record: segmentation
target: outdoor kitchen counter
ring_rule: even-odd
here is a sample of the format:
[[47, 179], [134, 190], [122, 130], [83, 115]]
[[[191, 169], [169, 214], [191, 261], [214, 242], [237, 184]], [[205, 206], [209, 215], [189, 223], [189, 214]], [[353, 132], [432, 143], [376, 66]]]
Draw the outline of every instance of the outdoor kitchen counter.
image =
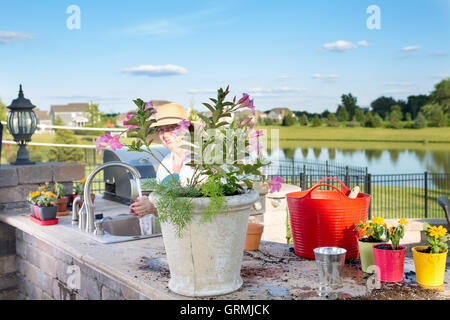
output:
[[[168, 288], [169, 273], [163, 241], [162, 237], [157, 237], [119, 243], [103, 244], [92, 239], [75, 230], [69, 228], [63, 224], [71, 224], [71, 215], [59, 218], [59, 224], [52, 226], [40, 226], [30, 220], [29, 213], [22, 210], [0, 212], [0, 221], [12, 226], [55, 247], [98, 272], [135, 290], [143, 296], [152, 299], [190, 299], [172, 292]], [[272, 242], [261, 242], [260, 251], [245, 251], [242, 269], [241, 273], [244, 283], [241, 289], [231, 294], [215, 297], [214, 299], [316, 299], [317, 275], [314, 261], [303, 259], [294, 254], [292, 245], [283, 244]], [[368, 277], [362, 275], [358, 265], [347, 263], [344, 269], [344, 287], [339, 290], [345, 297], [353, 297], [365, 295], [369, 292], [365, 284]], [[102, 199], [98, 194], [95, 201], [96, 209], [95, 213], [102, 213], [106, 216], [114, 216], [120, 214], [128, 213], [128, 206]], [[405, 270], [414, 270], [414, 265], [411, 259], [406, 259]], [[449, 291], [449, 285], [445, 284], [445, 289], [442, 294], [447, 295]], [[446, 282], [448, 283], [449, 275], [446, 271]]]

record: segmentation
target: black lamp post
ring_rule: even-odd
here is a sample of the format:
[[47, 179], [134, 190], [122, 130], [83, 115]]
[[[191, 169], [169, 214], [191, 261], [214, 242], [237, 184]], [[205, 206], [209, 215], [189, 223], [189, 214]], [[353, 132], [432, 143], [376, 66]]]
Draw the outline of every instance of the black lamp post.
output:
[[8, 117], [7, 124], [8, 129], [11, 134], [20, 147], [17, 154], [17, 161], [10, 163], [13, 165], [30, 165], [35, 163], [29, 160], [29, 153], [26, 148], [26, 144], [31, 141], [31, 137], [36, 129], [38, 121], [33, 109], [35, 106], [31, 104], [30, 100], [24, 98], [21, 84], [18, 98], [12, 101], [11, 105], [6, 108], [11, 110]]

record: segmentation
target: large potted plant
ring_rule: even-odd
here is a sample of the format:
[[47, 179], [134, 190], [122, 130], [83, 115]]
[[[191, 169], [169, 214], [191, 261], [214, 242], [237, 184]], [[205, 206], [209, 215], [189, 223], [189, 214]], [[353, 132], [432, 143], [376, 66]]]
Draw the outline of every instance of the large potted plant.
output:
[[383, 218], [379, 217], [375, 217], [370, 220], [366, 222], [360, 222], [354, 229], [360, 231], [362, 238], [358, 239], [358, 246], [359, 252], [362, 271], [368, 273], [375, 273], [376, 269], [373, 251], [373, 246], [377, 244], [381, 244], [386, 243], [386, 240], [383, 238], [386, 230], [386, 225]]
[[386, 239], [392, 243], [390, 244], [380, 244], [373, 246], [376, 269], [377, 279], [384, 282], [400, 282], [403, 280], [404, 262], [406, 247], [400, 245], [400, 241], [404, 235], [405, 226], [407, 225], [407, 221], [405, 219], [401, 219], [396, 226], [394, 226], [385, 229]]
[[[145, 188], [154, 190], [148, 197], [157, 208], [171, 276], [168, 286], [174, 292], [188, 296], [209, 296], [230, 293], [243, 286], [240, 274], [250, 208], [258, 198], [258, 192], [253, 189], [253, 182], [266, 183], [261, 168], [269, 163], [262, 158], [261, 151], [262, 145], [259, 139], [263, 134], [262, 130], [253, 130], [252, 118], [254, 114], [253, 102], [246, 93], [240, 100], [225, 101], [229, 92], [228, 87], [224, 90], [219, 88], [217, 99], [211, 99], [212, 103], [203, 103], [211, 111], [211, 118], [198, 114], [199, 120], [195, 123], [193, 132], [188, 129], [192, 123], [187, 120], [181, 121], [176, 129], [177, 134], [181, 137], [185, 151], [185, 163], [192, 169], [192, 177], [183, 185], [176, 175], [170, 175], [162, 181], [150, 180]], [[156, 129], [152, 126], [156, 121], [154, 115], [157, 111], [152, 104], [138, 99], [134, 101], [138, 108], [136, 112], [129, 112], [127, 119], [127, 136], [135, 139], [128, 147], [129, 151], [148, 152], [164, 167], [163, 163], [154, 155], [151, 146]], [[252, 116], [241, 121], [232, 115], [241, 108], [251, 108]], [[112, 142], [117, 147], [117, 137], [100, 137], [97, 146], [102, 149]], [[272, 192], [279, 191], [282, 180], [272, 179], [268, 184]]]
[[448, 250], [448, 246], [446, 242], [450, 240], [450, 236], [447, 232], [447, 229], [442, 226], [437, 227], [429, 225], [428, 223], [424, 223], [424, 230], [427, 237], [427, 246], [420, 246], [412, 248], [414, 262], [417, 280], [420, 285], [434, 287], [443, 285]]

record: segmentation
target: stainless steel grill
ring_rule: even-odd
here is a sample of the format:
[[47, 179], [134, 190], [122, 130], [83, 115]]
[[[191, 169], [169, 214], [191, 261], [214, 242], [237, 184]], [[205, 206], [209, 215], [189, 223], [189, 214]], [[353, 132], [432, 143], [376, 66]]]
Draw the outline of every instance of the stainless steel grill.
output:
[[[138, 196], [137, 181], [132, 178], [128, 171], [120, 167], [112, 167], [104, 169], [104, 174], [105, 189], [104, 198], [107, 199], [112, 200], [127, 204], [131, 204]], [[120, 161], [131, 165], [137, 168], [141, 175], [141, 178], [155, 178], [159, 162], [146, 152], [127, 151], [126, 149], [122, 149], [114, 151], [108, 149], [104, 151], [103, 162]], [[160, 161], [169, 153], [168, 149], [160, 147], [154, 147], [150, 149]]]

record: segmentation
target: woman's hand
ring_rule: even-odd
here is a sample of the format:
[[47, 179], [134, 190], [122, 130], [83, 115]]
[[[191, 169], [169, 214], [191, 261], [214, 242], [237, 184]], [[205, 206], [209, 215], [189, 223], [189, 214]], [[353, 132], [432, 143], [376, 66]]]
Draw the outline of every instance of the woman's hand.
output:
[[157, 210], [155, 206], [149, 201], [148, 197], [144, 196], [136, 199], [134, 203], [130, 205], [130, 213], [135, 216], [139, 218], [141, 218], [146, 215], [148, 214], [152, 214], [157, 215]]

